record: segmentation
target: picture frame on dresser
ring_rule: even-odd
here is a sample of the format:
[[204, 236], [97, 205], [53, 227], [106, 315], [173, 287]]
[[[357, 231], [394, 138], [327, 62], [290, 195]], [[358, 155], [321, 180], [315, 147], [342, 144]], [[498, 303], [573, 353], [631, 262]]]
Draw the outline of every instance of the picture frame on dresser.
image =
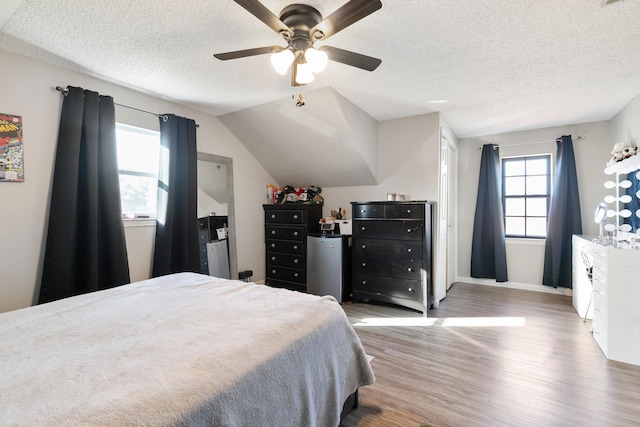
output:
[[353, 236], [352, 272], [353, 276], [353, 301], [376, 301], [394, 304], [422, 312], [426, 317], [429, 308], [433, 307], [433, 232], [433, 212], [435, 203], [428, 201], [371, 201], [367, 202], [352, 202]]

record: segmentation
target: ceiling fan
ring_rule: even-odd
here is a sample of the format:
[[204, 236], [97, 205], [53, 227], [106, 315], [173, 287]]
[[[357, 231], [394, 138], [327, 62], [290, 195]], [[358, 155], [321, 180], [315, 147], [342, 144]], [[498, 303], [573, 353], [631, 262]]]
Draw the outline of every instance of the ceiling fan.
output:
[[329, 60], [338, 62], [369, 71], [375, 70], [381, 63], [380, 59], [326, 45], [316, 49], [313, 43], [324, 40], [381, 8], [382, 4], [380, 0], [350, 0], [330, 15], [324, 19], [319, 11], [313, 7], [303, 4], [292, 4], [284, 8], [278, 18], [257, 0], [233, 0], [279, 34], [287, 43], [287, 47], [271, 46], [214, 54], [217, 59], [228, 60], [264, 54], [271, 54], [271, 61], [274, 68], [283, 76], [291, 66], [291, 86], [301, 86], [314, 80], [314, 73], [321, 71]]

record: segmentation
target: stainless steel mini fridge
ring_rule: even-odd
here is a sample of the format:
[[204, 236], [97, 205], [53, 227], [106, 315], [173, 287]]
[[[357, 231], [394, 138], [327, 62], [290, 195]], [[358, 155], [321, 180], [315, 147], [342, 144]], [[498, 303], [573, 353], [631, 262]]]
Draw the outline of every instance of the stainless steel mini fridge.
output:
[[350, 299], [351, 291], [351, 235], [329, 234], [312, 234], [307, 237], [307, 292], [316, 295], [332, 295], [340, 304]]

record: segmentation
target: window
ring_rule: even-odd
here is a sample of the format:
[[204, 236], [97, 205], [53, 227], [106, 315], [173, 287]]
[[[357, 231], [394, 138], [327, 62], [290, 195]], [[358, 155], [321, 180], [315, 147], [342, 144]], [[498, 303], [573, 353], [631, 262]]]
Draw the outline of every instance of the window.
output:
[[116, 129], [117, 148], [120, 185], [121, 201], [123, 218], [131, 219], [140, 218], [155, 218], [157, 213], [157, 181], [159, 164], [160, 136], [159, 132], [121, 124], [117, 124]]
[[508, 158], [502, 158], [502, 183], [505, 233], [507, 237], [542, 238], [546, 237], [547, 220], [550, 200], [550, 171], [551, 155], [546, 155]]

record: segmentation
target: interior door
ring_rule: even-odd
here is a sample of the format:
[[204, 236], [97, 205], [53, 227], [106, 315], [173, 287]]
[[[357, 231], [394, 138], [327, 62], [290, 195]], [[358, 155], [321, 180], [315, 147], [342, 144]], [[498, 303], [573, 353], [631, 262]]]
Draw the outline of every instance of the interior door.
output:
[[434, 291], [434, 309], [438, 306], [440, 300], [446, 297], [446, 292], [451, 286], [455, 280], [456, 265], [457, 241], [454, 227], [456, 215], [455, 207], [457, 183], [456, 175], [457, 169], [457, 148], [444, 129], [441, 129], [440, 142], [440, 167], [437, 227], [437, 241], [436, 272]]
[[446, 221], [447, 237], [447, 262], [446, 289], [448, 290], [457, 279], [457, 262], [458, 258], [457, 253], [457, 203], [458, 149], [455, 143], [444, 132], [444, 138], [448, 143], [447, 154], [448, 186], [447, 190], [448, 192], [447, 202], [448, 201]]

